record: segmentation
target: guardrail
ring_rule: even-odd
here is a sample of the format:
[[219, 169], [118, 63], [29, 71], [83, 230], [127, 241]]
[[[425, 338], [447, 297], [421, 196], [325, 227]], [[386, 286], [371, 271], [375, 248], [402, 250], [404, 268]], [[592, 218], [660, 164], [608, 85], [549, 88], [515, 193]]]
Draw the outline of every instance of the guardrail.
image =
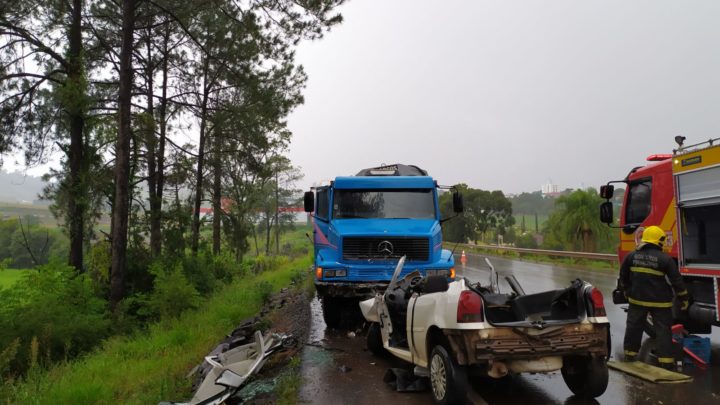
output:
[[[461, 246], [469, 248], [476, 248], [488, 250], [505, 251], [510, 251], [522, 254], [528, 254], [558, 257], [562, 257], [577, 258], [613, 262], [618, 262], [617, 255], [613, 254], [565, 251], [537, 249], [532, 249], [511, 247], [492, 245], [457, 244]], [[453, 246], [456, 244], [447, 243], [448, 246]]]

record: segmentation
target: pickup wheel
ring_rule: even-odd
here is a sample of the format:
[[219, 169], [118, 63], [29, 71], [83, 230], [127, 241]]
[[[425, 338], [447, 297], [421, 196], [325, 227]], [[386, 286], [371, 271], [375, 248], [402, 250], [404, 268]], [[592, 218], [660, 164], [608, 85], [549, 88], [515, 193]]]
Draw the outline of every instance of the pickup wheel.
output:
[[434, 400], [436, 404], [444, 405], [451, 404], [460, 404], [464, 403], [466, 395], [467, 377], [464, 367], [457, 364], [451, 357], [445, 347], [438, 345], [432, 349], [429, 364], [429, 376]]
[[383, 347], [382, 336], [380, 326], [378, 322], [372, 322], [369, 327], [367, 335], [367, 346], [370, 351], [375, 355], [379, 357], [386, 357], [388, 354], [387, 350]]
[[342, 310], [343, 306], [341, 301], [339, 299], [331, 297], [322, 297], [322, 304], [323, 318], [328, 328], [332, 328], [336, 329], [340, 326], [342, 318]]
[[563, 366], [561, 372], [564, 380], [569, 389], [577, 396], [582, 398], [591, 399], [599, 396], [603, 394], [607, 388], [609, 376], [607, 364], [604, 358], [593, 358], [589, 356], [568, 356], [563, 358]]

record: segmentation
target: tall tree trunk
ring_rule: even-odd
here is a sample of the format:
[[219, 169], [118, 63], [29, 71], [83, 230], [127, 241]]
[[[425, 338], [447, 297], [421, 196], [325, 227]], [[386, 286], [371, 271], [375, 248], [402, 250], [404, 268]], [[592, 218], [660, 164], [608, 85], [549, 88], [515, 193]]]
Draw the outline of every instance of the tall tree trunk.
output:
[[257, 235], [256, 228], [256, 224], [253, 222], [251, 225], [254, 242], [256, 254], [256, 256], [259, 256], [259, 251]]
[[269, 255], [270, 250], [271, 238], [271, 232], [273, 225], [273, 217], [270, 212], [266, 212], [265, 219], [266, 217], [266, 244], [265, 255]]
[[276, 228], [275, 232], [276, 246], [276, 255], [279, 255], [279, 237], [280, 233], [279, 212], [279, 176], [276, 171], [275, 178], [275, 220]]
[[[79, 271], [83, 270], [84, 221], [88, 198], [83, 187], [83, 168], [86, 164], [83, 154], [84, 150], [84, 140], [83, 136], [84, 124], [84, 113], [82, 107], [75, 106], [68, 109], [70, 121], [70, 145], [68, 157], [69, 169], [69, 177], [68, 208], [67, 212], [70, 241], [69, 264]], [[68, 86], [73, 90], [77, 91], [76, 96], [85, 97], [82, 54], [82, 42], [81, 25], [83, 0], [73, 0], [69, 33], [69, 40], [68, 57], [69, 61], [68, 76]], [[76, 104], [78, 100], [73, 100]]]
[[125, 291], [125, 282], [129, 200], [130, 146], [131, 134], [131, 96], [133, 77], [132, 63], [134, 19], [135, 15], [135, 0], [122, 0], [122, 44], [120, 58], [118, 105], [119, 109], [118, 136], [116, 147], [115, 188], [113, 219], [112, 244], [110, 304], [113, 310], [124, 297]]
[[223, 215], [221, 203], [222, 185], [221, 160], [222, 136], [222, 131], [215, 130], [215, 138], [213, 156], [213, 174], [214, 176], [213, 183], [213, 251], [214, 256], [220, 254], [221, 242], [221, 215]]
[[150, 219], [151, 241], [151, 252], [156, 256], [160, 254], [162, 250], [162, 209], [165, 178], [164, 173], [164, 167], [167, 124], [167, 108], [168, 100], [167, 96], [168, 80], [168, 61], [169, 57], [168, 45], [170, 37], [170, 27], [168, 22], [165, 28], [163, 43], [162, 80], [158, 122], [159, 126], [159, 136], [157, 154], [157, 165], [155, 175], [155, 181], [154, 200], [151, 200], [151, 215]]
[[146, 91], [147, 105], [147, 113], [152, 121], [151, 128], [146, 128], [147, 132], [145, 141], [147, 152], [148, 176], [147, 180], [150, 211], [150, 243], [151, 253], [153, 257], [157, 257], [160, 253], [159, 243], [160, 235], [159, 229], [153, 226], [160, 214], [157, 209], [157, 152], [155, 134], [154, 85], [154, 64], [152, 58], [152, 30], [148, 27], [146, 35], [146, 59], [145, 74], [147, 78], [147, 87]]
[[208, 72], [209, 64], [208, 57], [205, 57], [203, 69], [203, 93], [201, 107], [201, 112], [200, 133], [198, 151], [198, 159], [196, 177], [196, 190], [193, 217], [191, 249], [193, 256], [197, 255], [199, 247], [200, 217], [200, 210], [203, 194], [203, 179], [204, 161], [207, 124], [208, 101], [210, 89], [208, 82]]

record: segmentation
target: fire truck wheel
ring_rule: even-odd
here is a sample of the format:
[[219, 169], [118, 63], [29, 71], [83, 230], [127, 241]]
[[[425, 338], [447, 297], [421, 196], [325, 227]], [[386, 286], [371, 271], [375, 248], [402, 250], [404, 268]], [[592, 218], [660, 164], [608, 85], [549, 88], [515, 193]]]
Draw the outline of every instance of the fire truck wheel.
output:
[[322, 297], [322, 303], [323, 317], [327, 327], [337, 329], [340, 325], [342, 318], [342, 303], [339, 299], [331, 297]]
[[609, 377], [607, 363], [604, 358], [593, 358], [589, 356], [567, 356], [563, 358], [563, 366], [561, 372], [564, 380], [569, 389], [577, 396], [582, 398], [591, 399], [599, 396], [603, 394], [607, 388]]

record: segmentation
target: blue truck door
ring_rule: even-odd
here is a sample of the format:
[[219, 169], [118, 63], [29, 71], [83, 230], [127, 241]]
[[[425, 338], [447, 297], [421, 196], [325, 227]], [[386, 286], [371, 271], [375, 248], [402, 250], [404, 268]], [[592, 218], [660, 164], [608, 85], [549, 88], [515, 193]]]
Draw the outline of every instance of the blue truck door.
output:
[[317, 265], [317, 258], [318, 250], [330, 245], [328, 239], [330, 208], [330, 188], [326, 185], [325, 187], [316, 188], [316, 204], [315, 213], [313, 221], [313, 236], [315, 255], [315, 261]]

